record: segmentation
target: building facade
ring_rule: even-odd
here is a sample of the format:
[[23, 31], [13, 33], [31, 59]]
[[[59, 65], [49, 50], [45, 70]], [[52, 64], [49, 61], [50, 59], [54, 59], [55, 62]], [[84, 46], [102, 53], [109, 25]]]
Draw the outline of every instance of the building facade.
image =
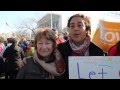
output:
[[48, 27], [54, 29], [59, 31], [57, 32], [61, 32], [62, 28], [62, 16], [57, 14], [45, 14], [47, 15], [43, 16], [44, 17], [40, 19], [37, 23], [37, 27], [41, 28]]

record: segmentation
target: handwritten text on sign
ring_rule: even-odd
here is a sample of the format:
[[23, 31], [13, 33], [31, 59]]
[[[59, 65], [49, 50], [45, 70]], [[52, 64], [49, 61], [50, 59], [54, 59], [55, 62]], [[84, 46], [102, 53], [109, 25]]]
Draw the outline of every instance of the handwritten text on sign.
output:
[[86, 57], [82, 56], [78, 57], [77, 56], [75, 57], [69, 57], [69, 79], [120, 79], [120, 56], [111, 56], [113, 57], [107, 56], [84, 56]]

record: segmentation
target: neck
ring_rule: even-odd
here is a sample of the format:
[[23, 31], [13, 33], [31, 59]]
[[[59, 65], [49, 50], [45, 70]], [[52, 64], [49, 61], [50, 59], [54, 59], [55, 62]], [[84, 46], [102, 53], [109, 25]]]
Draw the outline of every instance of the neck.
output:
[[49, 60], [50, 58], [49, 57], [51, 56], [46, 56], [48, 57], [43, 57], [43, 59], [45, 62]]
[[75, 45], [78, 46], [82, 45], [84, 42], [84, 40], [79, 42], [74, 42]]
[[41, 60], [45, 61], [45, 62], [49, 61], [50, 57], [51, 56], [44, 57], [40, 55], [37, 53], [38, 58]]

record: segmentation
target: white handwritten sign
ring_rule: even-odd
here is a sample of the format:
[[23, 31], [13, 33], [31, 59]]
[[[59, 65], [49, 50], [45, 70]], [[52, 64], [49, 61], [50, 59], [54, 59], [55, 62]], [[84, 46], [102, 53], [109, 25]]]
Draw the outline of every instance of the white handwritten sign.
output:
[[120, 56], [72, 56], [70, 57], [69, 58], [69, 79], [120, 79]]

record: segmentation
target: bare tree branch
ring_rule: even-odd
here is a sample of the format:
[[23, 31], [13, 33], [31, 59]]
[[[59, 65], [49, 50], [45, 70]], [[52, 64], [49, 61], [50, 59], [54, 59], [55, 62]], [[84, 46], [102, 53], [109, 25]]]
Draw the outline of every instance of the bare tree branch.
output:
[[37, 26], [37, 19], [33, 18], [28, 18], [28, 19], [21, 21], [23, 22], [19, 24], [21, 25], [16, 25], [16, 28], [19, 30], [31, 30], [34, 35], [35, 35], [35, 31], [38, 27]]

